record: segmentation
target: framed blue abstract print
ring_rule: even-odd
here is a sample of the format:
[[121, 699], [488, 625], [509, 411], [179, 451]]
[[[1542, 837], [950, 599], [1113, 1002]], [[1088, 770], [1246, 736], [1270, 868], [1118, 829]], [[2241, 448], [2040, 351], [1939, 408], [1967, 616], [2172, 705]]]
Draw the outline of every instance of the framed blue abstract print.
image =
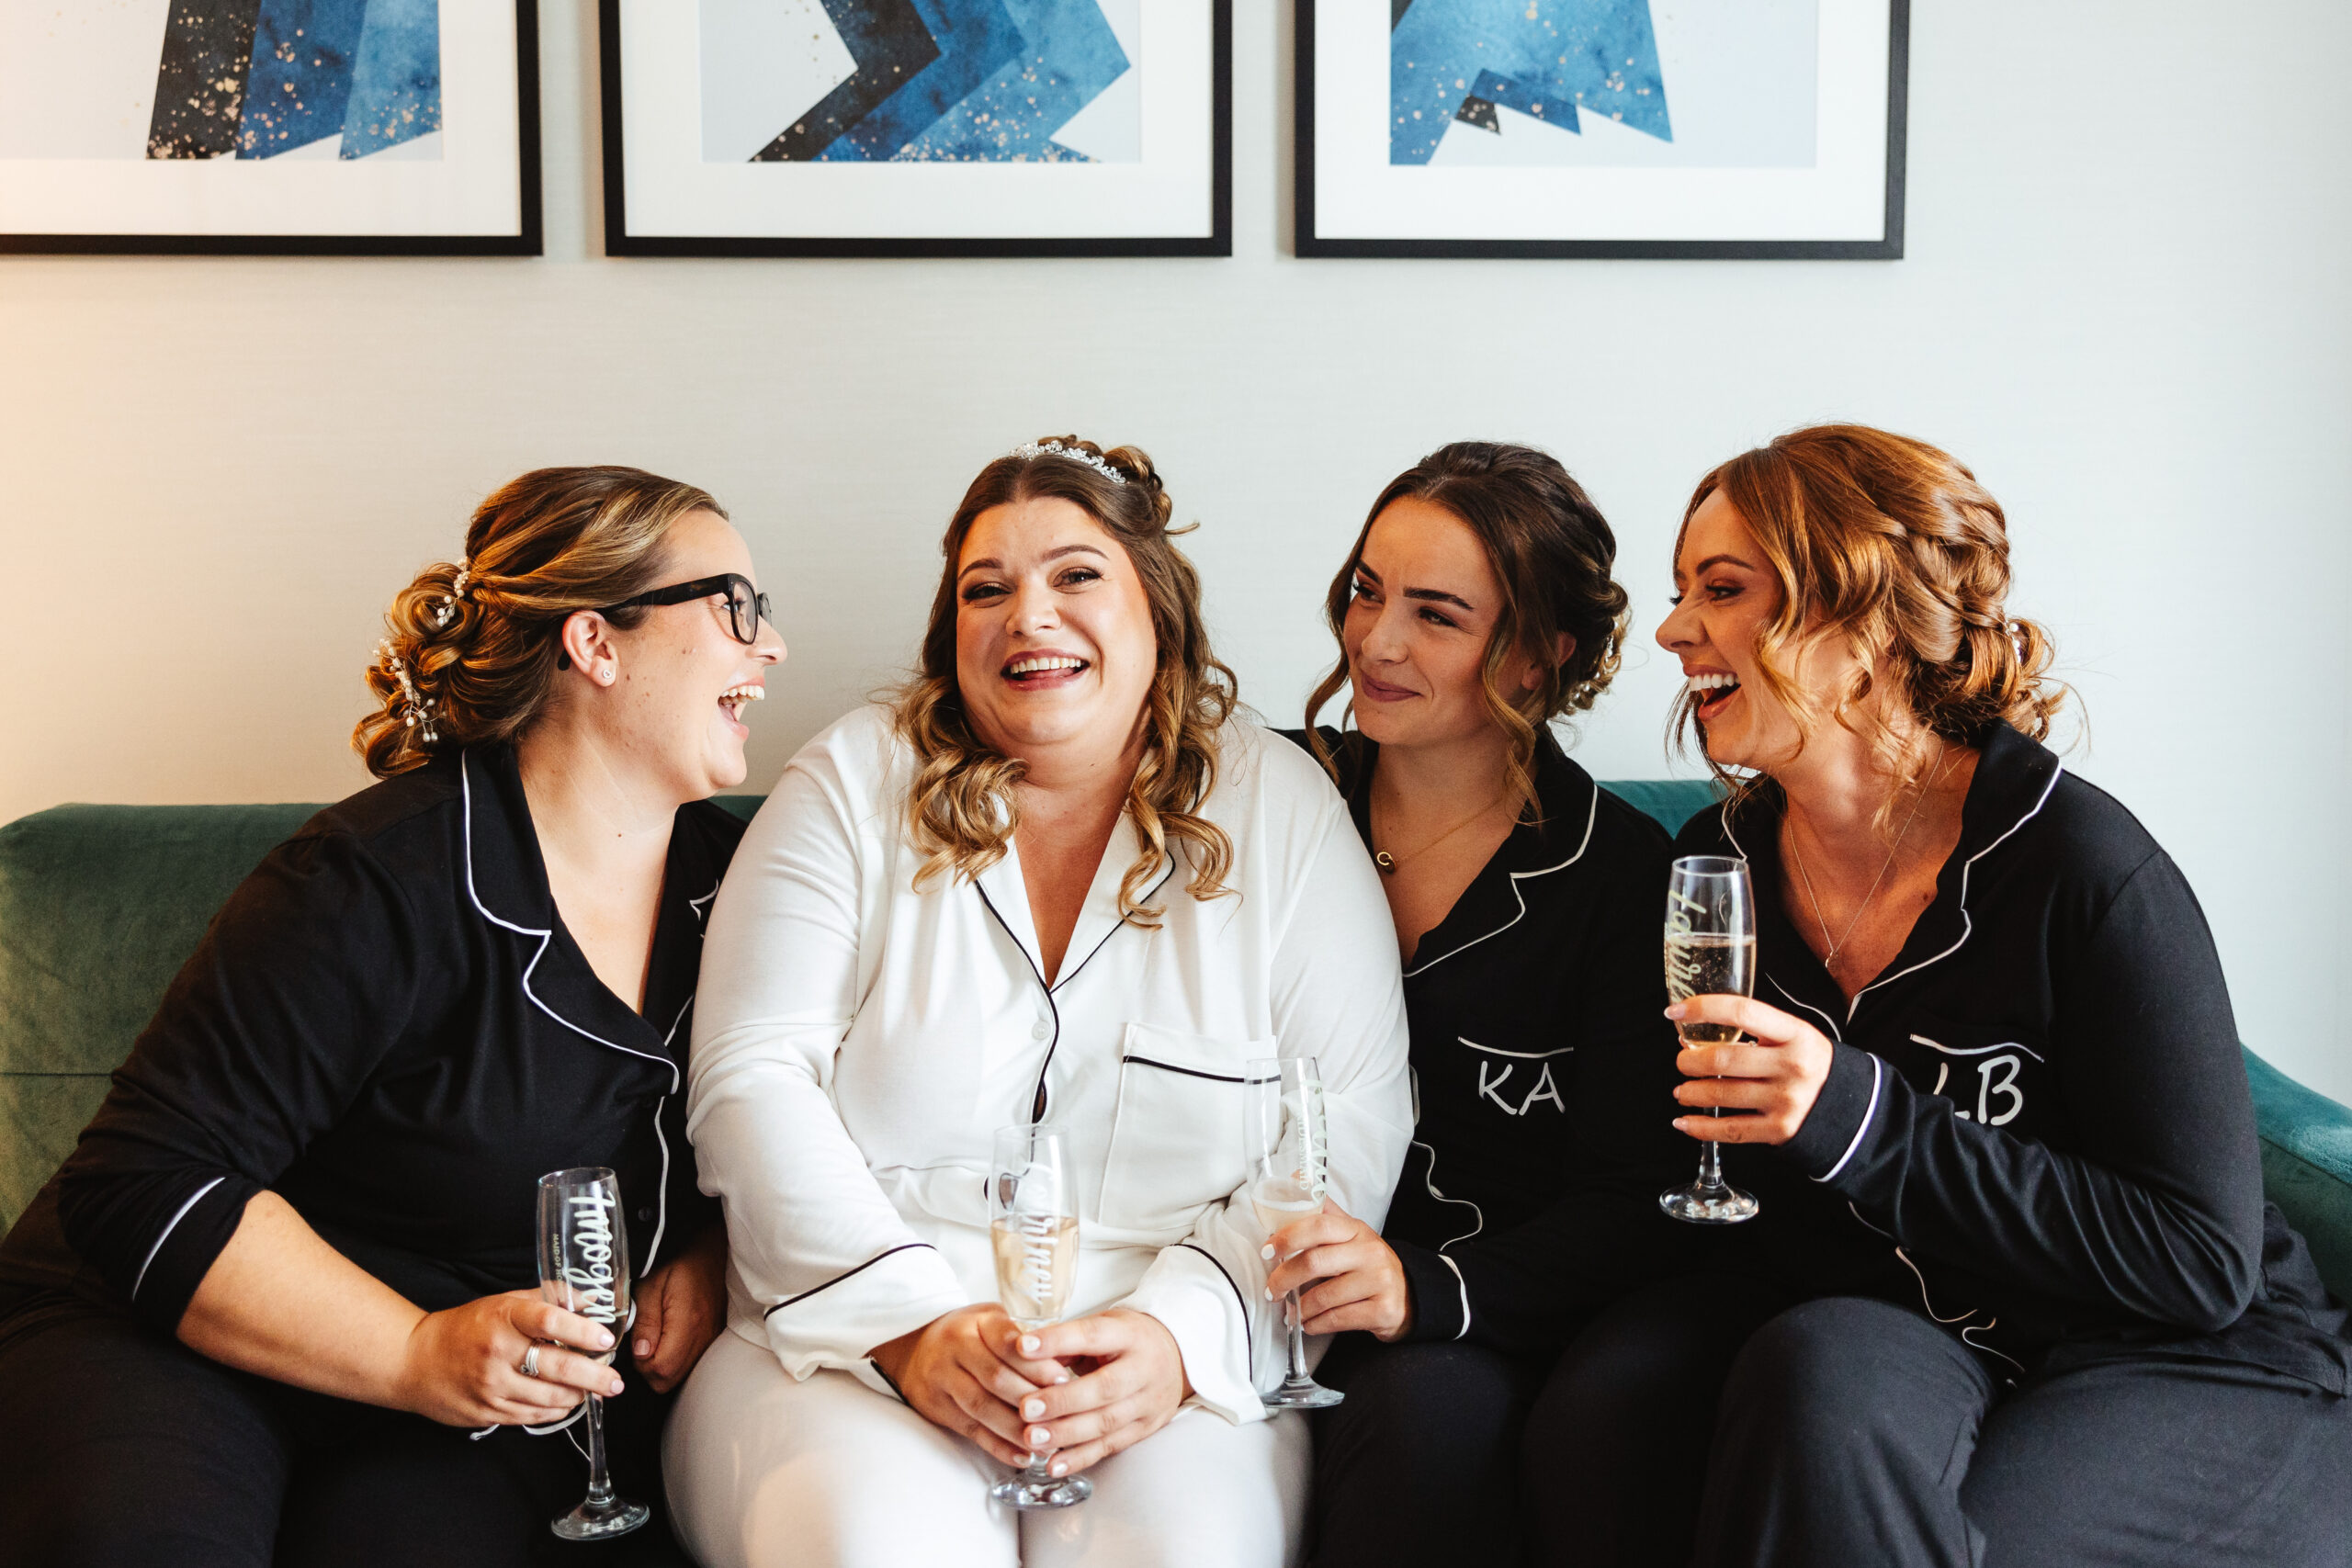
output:
[[84, 4], [0, 2], [0, 251], [64, 253], [534, 254], [541, 253], [535, 0], [96, 0]]
[[1908, 0], [1296, 0], [1296, 250], [1302, 256], [1899, 258], [1902, 254]]
[[600, 0], [606, 250], [611, 255], [926, 256], [1230, 254], [1230, 0]]

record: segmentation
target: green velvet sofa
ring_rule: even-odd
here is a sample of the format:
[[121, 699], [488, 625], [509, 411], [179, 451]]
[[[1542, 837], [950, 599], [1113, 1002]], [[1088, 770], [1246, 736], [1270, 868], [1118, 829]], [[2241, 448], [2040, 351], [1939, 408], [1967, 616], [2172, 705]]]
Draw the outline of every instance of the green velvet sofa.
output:
[[[73, 805], [36, 813], [0, 827], [0, 1229], [10, 1224], [73, 1145], [123, 1057], [220, 903], [270, 847], [290, 834], [318, 808], [312, 806], [125, 807]], [[2306, 1237], [2335, 1294], [2352, 1301], [2352, 1111], [2299, 1084], [2247, 1051], [2245, 1058], [2257, 1112], [2267, 1190]], [[1652, 780], [1608, 786], [1673, 829], [1712, 798], [1704, 783]], [[748, 817], [759, 797], [729, 796], [726, 803]]]

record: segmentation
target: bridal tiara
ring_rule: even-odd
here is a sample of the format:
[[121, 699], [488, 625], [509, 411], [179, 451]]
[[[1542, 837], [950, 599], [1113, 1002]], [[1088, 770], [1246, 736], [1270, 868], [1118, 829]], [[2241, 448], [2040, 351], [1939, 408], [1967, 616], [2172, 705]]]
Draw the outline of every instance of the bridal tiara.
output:
[[1082, 463], [1093, 468], [1115, 484], [1125, 485], [1127, 477], [1103, 457], [1064, 444], [1055, 439], [1041, 443], [1027, 443], [1014, 448], [1010, 455], [1017, 458], [1031, 459], [1042, 457], [1057, 457]]

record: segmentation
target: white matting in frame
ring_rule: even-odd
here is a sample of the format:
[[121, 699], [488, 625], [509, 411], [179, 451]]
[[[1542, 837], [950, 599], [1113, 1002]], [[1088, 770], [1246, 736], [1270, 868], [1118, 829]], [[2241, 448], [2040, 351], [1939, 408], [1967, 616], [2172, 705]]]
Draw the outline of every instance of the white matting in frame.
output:
[[[1101, 51], [1112, 66], [1074, 118], [1052, 117], [993, 155], [971, 152], [978, 94], [923, 128], [911, 114], [892, 125], [887, 98], [869, 97], [846, 132], [803, 136], [786, 151], [787, 134], [808, 130], [808, 109], [862, 69], [842, 24], [912, 8], [883, 0], [781, 0], [804, 26], [790, 34], [792, 55], [751, 73], [703, 34], [724, 25], [740, 49], [784, 49], [786, 35], [729, 0], [602, 0], [606, 251], [620, 255], [944, 255], [1230, 254], [1230, 0], [1101, 0]], [[957, 41], [913, 34], [919, 67]], [[754, 153], [763, 112], [779, 121], [775, 147]], [[1014, 3], [1000, 12], [1015, 19], [1069, 10]], [[949, 0], [936, 10], [956, 26], [967, 0]], [[1039, 57], [1027, 68], [1051, 73], [1057, 62]], [[745, 95], [774, 94], [774, 111]]]
[[[0, 24], [0, 251], [318, 254], [539, 254], [535, 0], [506, 6], [479, 0], [403, 0], [400, 19], [438, 39], [432, 110], [438, 126], [370, 149], [346, 145], [358, 132], [326, 137], [274, 156], [222, 151], [158, 152], [164, 137], [154, 102], [166, 78], [166, 26], [187, 27], [205, 7], [192, 0], [123, 0], [104, 7], [11, 6]], [[228, 80], [220, 118], [230, 124], [270, 61], [254, 58], [252, 80]]]
[[[1414, 127], [1422, 85], [1408, 73], [1430, 63], [1391, 49], [1410, 12], [1422, 9], [1420, 37], [1429, 37], [1430, 18], [1460, 18], [1460, 36], [1476, 40], [1479, 26], [1516, 26], [1519, 13], [1489, 25], [1482, 0], [1415, 0], [1403, 12], [1382, 0], [1298, 0], [1297, 250], [1301, 255], [1858, 257], [1890, 259], [1902, 255], [1903, 130], [1908, 0], [1828, 0], [1783, 8], [1793, 38], [1769, 57], [1763, 37], [1736, 40], [1810, 97], [1810, 106], [1773, 103], [1733, 64], [1706, 58], [1709, 4], [1653, 0], [1635, 21], [1656, 52], [1640, 62], [1658, 74], [1678, 136], [1659, 137], [1590, 107], [1475, 102], [1474, 69], [1448, 69], [1430, 88], [1425, 124]], [[1579, 23], [1578, 9], [1623, 14], [1623, 0], [1547, 0], [1543, 17], [1566, 34]], [[1745, 127], [1719, 101], [1744, 90], [1755, 101]]]

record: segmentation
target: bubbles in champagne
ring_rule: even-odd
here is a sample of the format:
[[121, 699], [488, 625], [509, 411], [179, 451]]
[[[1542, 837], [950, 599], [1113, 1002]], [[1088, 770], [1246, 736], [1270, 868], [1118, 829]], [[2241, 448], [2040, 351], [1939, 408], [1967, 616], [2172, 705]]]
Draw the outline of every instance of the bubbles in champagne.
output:
[[[1669, 1000], [1678, 1001], [1695, 996], [1716, 995], [1753, 996], [1757, 943], [1753, 937], [1668, 929], [1665, 941], [1665, 972]], [[1685, 1021], [1679, 1029], [1686, 1043], [1717, 1043], [1737, 1039], [1740, 1032], [1732, 1025]]]

